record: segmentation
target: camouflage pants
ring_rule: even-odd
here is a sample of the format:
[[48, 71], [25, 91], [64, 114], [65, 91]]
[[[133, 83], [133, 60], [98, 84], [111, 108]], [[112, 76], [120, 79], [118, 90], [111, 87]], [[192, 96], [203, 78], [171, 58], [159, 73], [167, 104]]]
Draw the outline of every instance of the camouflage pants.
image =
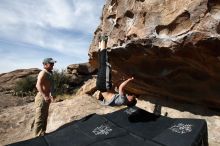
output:
[[45, 101], [42, 95], [38, 91], [38, 93], [35, 98], [35, 117], [34, 128], [34, 132], [35, 136], [43, 136], [45, 134], [46, 130], [48, 114], [49, 107], [49, 103], [45, 102]]

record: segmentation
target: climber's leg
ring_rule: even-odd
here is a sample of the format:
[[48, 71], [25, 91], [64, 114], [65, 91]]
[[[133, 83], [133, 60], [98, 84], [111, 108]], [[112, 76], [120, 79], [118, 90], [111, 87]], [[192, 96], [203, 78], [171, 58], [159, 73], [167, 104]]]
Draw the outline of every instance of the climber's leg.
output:
[[107, 90], [111, 89], [112, 85], [111, 76], [111, 66], [109, 62], [107, 61], [109, 61], [108, 54], [106, 48], [107, 40], [102, 39], [100, 44], [99, 59], [99, 65], [100, 63], [99, 67], [97, 79], [96, 84], [97, 89], [102, 92], [106, 92]]

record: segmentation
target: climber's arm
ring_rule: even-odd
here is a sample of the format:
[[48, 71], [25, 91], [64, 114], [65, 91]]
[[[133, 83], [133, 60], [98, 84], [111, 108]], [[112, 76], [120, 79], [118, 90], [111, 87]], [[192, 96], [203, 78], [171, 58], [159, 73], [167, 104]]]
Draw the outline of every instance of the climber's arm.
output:
[[125, 93], [124, 92], [124, 88], [130, 81], [134, 79], [133, 77], [130, 78], [121, 83], [119, 87], [119, 94], [124, 95]]
[[106, 36], [102, 36], [101, 41], [99, 44], [100, 51], [99, 54], [99, 67], [98, 74], [96, 82], [96, 87], [99, 91], [104, 92], [110, 89], [111, 89], [112, 85], [111, 78], [111, 66], [108, 60], [108, 54], [106, 49], [107, 45], [107, 41]]

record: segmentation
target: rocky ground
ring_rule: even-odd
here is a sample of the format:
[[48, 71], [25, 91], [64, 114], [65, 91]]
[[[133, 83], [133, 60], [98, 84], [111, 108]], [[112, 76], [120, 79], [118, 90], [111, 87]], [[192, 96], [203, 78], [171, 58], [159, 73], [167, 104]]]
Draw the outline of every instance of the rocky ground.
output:
[[2, 92], [0, 92], [0, 111], [4, 110], [3, 109], [11, 107], [18, 106], [26, 105], [26, 104], [34, 101], [34, 97], [33, 96], [21, 97], [13, 96], [10, 94], [6, 94]]
[[[116, 108], [105, 106], [100, 105], [94, 97], [84, 94], [85, 95], [74, 96], [70, 99], [65, 100], [61, 102], [52, 103], [50, 108], [50, 112], [48, 122], [47, 132], [51, 132], [55, 130], [61, 126], [67, 123], [72, 121], [77, 120], [85, 116], [93, 113], [104, 114], [115, 111], [124, 107], [116, 107]], [[34, 113], [33, 102], [18, 106], [12, 105], [14, 104], [9, 104], [11, 101], [9, 97], [8, 107], [1, 109], [0, 114], [0, 145], [4, 145], [31, 138], [33, 137], [33, 131], [32, 127], [34, 119]], [[220, 145], [220, 136], [219, 132], [220, 128], [220, 123], [219, 112], [207, 109], [197, 106], [185, 103], [178, 103], [174, 101], [169, 101], [169, 103], [165, 100], [161, 102], [156, 104], [167, 105], [162, 107], [161, 108], [161, 114], [164, 115], [166, 111], [169, 117], [180, 118], [199, 118], [206, 119], [208, 126], [209, 142], [210, 146], [215, 146]], [[150, 112], [153, 112], [156, 100], [153, 98], [147, 97], [143, 97], [148, 99], [148, 101], [143, 100], [139, 98], [137, 106], [142, 108]], [[174, 105], [171, 108], [170, 105]], [[10, 98], [15, 98], [14, 96]]]
[[[16, 104], [12, 104], [13, 102], [20, 101], [20, 99], [17, 100], [13, 97], [7, 98], [10, 96], [2, 96], [4, 101], [7, 103], [8, 107], [1, 107], [0, 114], [0, 145], [4, 145], [31, 138], [33, 137], [33, 133], [34, 111], [34, 104], [33, 102], [18, 106]], [[115, 111], [120, 108], [114, 108], [102, 106], [92, 97], [87, 95], [81, 96], [74, 96], [70, 99], [60, 102], [52, 103], [50, 109], [50, 115], [49, 113], [47, 132], [50, 132], [55, 130], [61, 126], [65, 124], [74, 120], [77, 120], [90, 114], [94, 113], [103, 114]]]

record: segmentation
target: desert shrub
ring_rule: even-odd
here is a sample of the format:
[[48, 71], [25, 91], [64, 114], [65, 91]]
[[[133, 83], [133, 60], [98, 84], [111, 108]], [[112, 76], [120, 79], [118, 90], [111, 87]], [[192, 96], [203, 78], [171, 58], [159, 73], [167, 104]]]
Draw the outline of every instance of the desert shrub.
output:
[[68, 92], [69, 86], [69, 77], [66, 75], [64, 70], [58, 71], [60, 70], [55, 70], [53, 71], [54, 83], [55, 91], [56, 95], [61, 95]]
[[[36, 87], [37, 78], [31, 77], [33, 76], [29, 76], [22, 79], [17, 82], [16, 83], [14, 90], [15, 91], [15, 95], [21, 96], [34, 95], [36, 90], [35, 85]], [[60, 71], [58, 70], [54, 70], [53, 72], [55, 92], [57, 96], [58, 95], [67, 94], [69, 89], [69, 77], [66, 75], [64, 70]]]
[[16, 95], [20, 96], [21, 94], [22, 96], [25, 95], [23, 96], [28, 95], [32, 95], [32, 94], [34, 91], [37, 79], [35, 78], [37, 77], [28, 76], [16, 82], [14, 90], [16, 94]]

